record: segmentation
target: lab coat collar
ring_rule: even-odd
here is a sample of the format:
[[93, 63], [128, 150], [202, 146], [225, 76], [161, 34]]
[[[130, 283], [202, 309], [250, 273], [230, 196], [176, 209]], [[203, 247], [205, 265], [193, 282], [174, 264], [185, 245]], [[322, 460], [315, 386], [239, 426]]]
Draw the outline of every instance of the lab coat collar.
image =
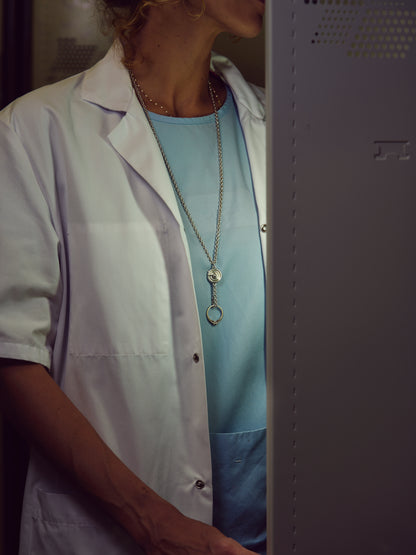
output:
[[246, 81], [236, 66], [226, 57], [213, 52], [211, 60], [211, 69], [216, 73], [220, 75], [230, 88], [237, 103], [251, 114], [249, 115], [262, 122], [265, 122], [265, 113], [264, 102], [260, 102], [263, 94], [259, 87], [250, 86]]
[[124, 112], [128, 111], [133, 99], [134, 92], [131, 86], [130, 79], [125, 67], [122, 62], [122, 46], [117, 40], [109, 50], [104, 58], [91, 68], [86, 71], [81, 90], [81, 95], [83, 99], [109, 110]]

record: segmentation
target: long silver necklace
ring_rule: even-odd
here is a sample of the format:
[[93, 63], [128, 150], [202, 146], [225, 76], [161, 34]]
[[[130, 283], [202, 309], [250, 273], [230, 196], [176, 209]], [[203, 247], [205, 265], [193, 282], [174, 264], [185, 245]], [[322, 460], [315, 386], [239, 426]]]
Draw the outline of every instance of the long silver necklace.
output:
[[220, 123], [216, 104], [214, 96], [215, 92], [210, 81], [208, 81], [208, 88], [215, 116], [218, 155], [219, 175], [219, 193], [216, 223], [216, 228], [213, 252], [211, 256], [198, 230], [182, 195], [158, 136], [141, 93], [142, 89], [138, 83], [132, 71], [130, 69], [130, 75], [136, 95], [143, 109], [156, 140], [175, 191], [178, 198], [192, 228], [210, 264], [210, 267], [206, 274], [207, 279], [211, 287], [211, 302], [206, 311], [206, 317], [209, 323], [214, 326], [218, 324], [223, 318], [224, 313], [222, 307], [218, 304], [217, 293], [217, 285], [222, 278], [222, 273], [217, 266], [217, 261], [221, 230], [221, 225], [223, 202], [224, 179], [223, 174], [223, 158]]

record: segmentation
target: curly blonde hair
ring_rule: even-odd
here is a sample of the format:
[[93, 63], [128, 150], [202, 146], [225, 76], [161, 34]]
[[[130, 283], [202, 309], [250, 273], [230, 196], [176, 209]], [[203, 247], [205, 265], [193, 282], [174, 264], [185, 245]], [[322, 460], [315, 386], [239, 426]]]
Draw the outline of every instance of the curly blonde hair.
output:
[[205, 10], [205, 0], [200, 0], [201, 4], [200, 9], [197, 13], [193, 12], [194, 4], [192, 0], [97, 0], [98, 9], [102, 14], [105, 27], [112, 30], [115, 38], [119, 39], [123, 45], [125, 54], [123, 61], [127, 67], [134, 57], [134, 47], [131, 39], [139, 32], [146, 22], [148, 16], [149, 8], [154, 7], [162, 6], [166, 4], [184, 4], [187, 9], [190, 16], [197, 19], [203, 15]]

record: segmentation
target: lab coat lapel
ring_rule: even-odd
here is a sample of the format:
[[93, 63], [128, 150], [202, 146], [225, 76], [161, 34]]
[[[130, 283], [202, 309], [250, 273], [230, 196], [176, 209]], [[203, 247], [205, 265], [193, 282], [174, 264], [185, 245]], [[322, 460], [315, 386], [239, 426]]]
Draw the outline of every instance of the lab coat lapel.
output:
[[[266, 224], [266, 151], [265, 112], [263, 103], [259, 98], [264, 94], [261, 90], [248, 85], [237, 68], [226, 58], [220, 55], [214, 54], [211, 63], [213, 70], [220, 74], [231, 88], [236, 103], [245, 140], [251, 168], [253, 184], [257, 206], [259, 224], [260, 228]], [[264, 260], [266, 257], [266, 233], [260, 233]]]
[[182, 228], [182, 221], [174, 191], [159, 148], [145, 116], [138, 105], [138, 111], [133, 110], [127, 113], [116, 128], [112, 131], [108, 137], [113, 147], [140, 176], [149, 184], [168, 207]]
[[[259, 222], [261, 229], [266, 223], [266, 160], [265, 155], [266, 151], [265, 136], [265, 123], [248, 115], [248, 117], [240, 119], [244, 134], [249, 158], [251, 162], [251, 168], [253, 184], [257, 207]], [[266, 233], [261, 232], [260, 235], [264, 257], [266, 260]]]
[[161, 154], [149, 124], [144, 113], [135, 96], [128, 73], [121, 61], [122, 51], [119, 43], [116, 41], [105, 57], [86, 73], [82, 88], [82, 96], [83, 100], [96, 104], [108, 110], [124, 113], [119, 123], [109, 134], [108, 138], [112, 146], [137, 174], [141, 176], [166, 204], [183, 230], [182, 220], [172, 185]]

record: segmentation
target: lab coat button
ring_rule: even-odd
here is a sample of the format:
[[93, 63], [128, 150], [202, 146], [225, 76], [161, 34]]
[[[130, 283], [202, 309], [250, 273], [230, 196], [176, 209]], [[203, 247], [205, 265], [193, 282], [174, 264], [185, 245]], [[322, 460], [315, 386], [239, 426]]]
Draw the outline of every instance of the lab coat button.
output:
[[205, 485], [205, 483], [201, 480], [197, 480], [195, 483], [195, 487], [200, 490], [204, 489]]
[[261, 227], [261, 232], [265, 233], [267, 230], [267, 224], [263, 224]]
[[200, 359], [199, 355], [196, 352], [193, 356], [193, 361], [196, 363], [198, 363]]

